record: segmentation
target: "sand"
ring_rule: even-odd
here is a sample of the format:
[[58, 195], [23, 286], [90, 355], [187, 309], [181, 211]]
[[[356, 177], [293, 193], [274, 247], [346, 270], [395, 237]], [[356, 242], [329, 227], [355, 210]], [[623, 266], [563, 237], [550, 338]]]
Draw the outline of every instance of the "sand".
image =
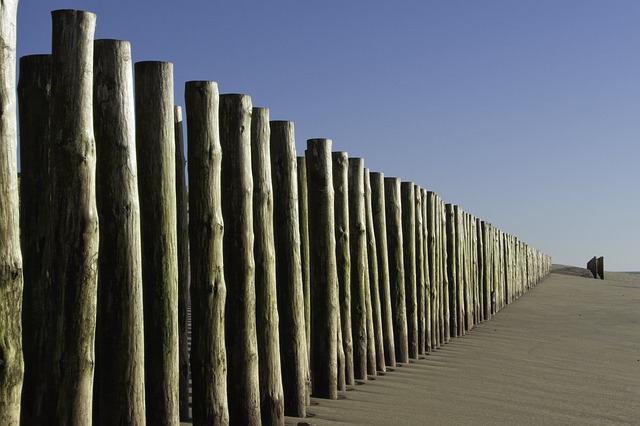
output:
[[493, 318], [420, 360], [397, 367], [394, 371], [340, 393], [340, 400], [313, 399], [307, 419], [287, 418], [287, 424], [337, 425], [341, 424], [382, 425], [575, 425], [640, 424], [640, 275], [607, 272], [604, 280], [594, 280], [585, 269], [557, 266], [551, 275], [528, 293], [504, 309]]

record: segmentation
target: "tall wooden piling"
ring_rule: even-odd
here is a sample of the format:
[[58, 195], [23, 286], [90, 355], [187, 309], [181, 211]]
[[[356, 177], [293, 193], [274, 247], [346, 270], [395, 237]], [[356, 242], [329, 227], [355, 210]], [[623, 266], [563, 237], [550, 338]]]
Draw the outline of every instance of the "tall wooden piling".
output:
[[185, 104], [187, 119], [189, 177], [189, 231], [191, 284], [190, 289], [192, 318], [192, 345], [190, 359], [192, 378], [192, 416], [194, 424], [226, 425], [229, 421], [227, 390], [227, 354], [225, 342], [225, 310], [227, 294], [224, 273], [223, 250], [224, 226], [221, 193], [222, 189], [221, 172], [222, 151], [219, 134], [219, 99], [217, 83], [208, 81], [192, 81], [185, 84]]
[[278, 308], [276, 282], [276, 261], [274, 237], [274, 213], [271, 168], [269, 110], [265, 108], [253, 108], [251, 120], [251, 160], [254, 183], [253, 200], [253, 224], [255, 239], [254, 254], [255, 260], [256, 324], [258, 348], [260, 396], [260, 412], [263, 425], [284, 425], [284, 399], [281, 374]]
[[449, 284], [449, 310], [451, 314], [449, 318], [450, 333], [453, 338], [459, 336], [459, 327], [458, 322], [460, 317], [458, 304], [459, 298], [458, 293], [459, 289], [457, 284], [458, 282], [458, 267], [456, 227], [456, 217], [453, 204], [446, 204], [447, 236], [447, 272]]
[[348, 167], [349, 160], [346, 152], [332, 152], [332, 165], [334, 196], [336, 255], [339, 287], [338, 294], [340, 305], [340, 317], [342, 344], [344, 355], [344, 362], [345, 380], [347, 385], [354, 384], [355, 373], [354, 368], [354, 345], [352, 332], [351, 309], [351, 269], [350, 232]]
[[368, 346], [367, 333], [367, 303], [365, 287], [368, 287], [368, 269], [366, 239], [366, 225], [364, 195], [364, 160], [360, 158], [350, 158], [348, 162], [348, 192], [349, 228], [351, 266], [350, 287], [351, 301], [350, 306], [352, 323], [353, 349], [353, 368], [355, 379], [367, 380], [367, 350]]
[[310, 282], [312, 295], [311, 336], [311, 355], [312, 389], [315, 396], [332, 399], [337, 399], [337, 345], [336, 340], [338, 324], [336, 320], [338, 307], [337, 292], [338, 283], [336, 257], [334, 206], [334, 195], [332, 179], [331, 139], [310, 139], [306, 153], [308, 181], [309, 209], [310, 267]]
[[175, 148], [173, 67], [171, 63], [150, 61], [135, 63], [136, 134], [137, 140], [138, 178], [141, 214], [143, 289], [144, 301], [146, 406], [154, 408], [147, 410], [146, 420], [150, 424], [163, 424], [179, 421], [179, 375], [178, 291], [177, 225], [175, 181]]
[[418, 359], [419, 347], [418, 310], [416, 272], [416, 220], [415, 197], [415, 188], [413, 182], [401, 182], [401, 189], [402, 234], [404, 267], [407, 326], [409, 357], [414, 359]]
[[50, 160], [52, 188], [51, 220], [52, 230], [49, 249], [50, 275], [54, 296], [52, 302], [56, 311], [55, 364], [54, 379], [56, 395], [55, 423], [84, 424], [91, 416], [94, 372], [98, 255], [99, 238], [95, 186], [95, 146], [92, 103], [93, 94], [93, 50], [96, 15], [87, 12], [68, 10], [52, 11], [53, 26], [51, 102], [50, 106], [51, 144]]
[[274, 219], [276, 258], [277, 297], [279, 314], [280, 334], [280, 347], [285, 415], [305, 417], [307, 397], [310, 392], [309, 359], [306, 341], [305, 300], [303, 274], [303, 250], [301, 232], [307, 226], [306, 211], [304, 213], [304, 225], [298, 214], [308, 206], [299, 207], [298, 176], [294, 130], [294, 123], [290, 121], [272, 121], [270, 141], [271, 157], [271, 171], [274, 199]]
[[[49, 217], [51, 210], [49, 170], [49, 114], [51, 79], [51, 55], [32, 55], [21, 58], [18, 88], [21, 162], [20, 195], [20, 228], [24, 273], [23, 307], [22, 314], [22, 338], [24, 357], [24, 379], [20, 415], [20, 421], [24, 424], [43, 424], [50, 418], [44, 410], [52, 393], [47, 388], [47, 379], [52, 367], [51, 344], [46, 344], [54, 332], [51, 302], [53, 296], [45, 260], [46, 246], [49, 242]], [[0, 421], [9, 421], [0, 415]], [[9, 205], [3, 198], [2, 205]], [[11, 146], [3, 142], [3, 148]]]
[[365, 200], [367, 247], [367, 254], [369, 270], [369, 283], [371, 298], [376, 360], [375, 367], [377, 371], [386, 372], [385, 359], [385, 355], [383, 331], [382, 310], [380, 293], [379, 264], [377, 252], [377, 243], [374, 224], [372, 202], [372, 192], [371, 185], [370, 170], [365, 167], [364, 172]]
[[298, 211], [300, 234], [300, 243], [304, 306], [305, 332], [307, 347], [307, 353], [310, 354], [310, 318], [311, 308], [310, 304], [309, 269], [309, 241], [308, 218], [308, 202], [307, 179], [306, 162], [304, 156], [297, 156], [297, 163], [298, 204]]
[[384, 174], [377, 172], [370, 173], [371, 192], [372, 210], [374, 233], [376, 240], [376, 253], [378, 261], [378, 272], [381, 312], [381, 319], [383, 331], [383, 338], [385, 361], [386, 365], [392, 367], [396, 367], [395, 343], [393, 317], [393, 312], [391, 298], [391, 290], [388, 253], [385, 191]]
[[0, 57], [0, 130], [0, 236], [0, 314], [0, 358], [2, 365], [0, 369], [0, 424], [17, 425], [20, 420], [20, 395], [23, 383], [24, 365], [22, 350], [22, 327], [21, 323], [23, 278], [21, 249], [20, 245], [19, 194], [17, 171], [17, 138], [15, 77], [16, 73], [16, 27], [18, 0], [10, 0], [2, 3], [0, 7], [0, 39], [2, 51]]
[[133, 76], [130, 45], [127, 41], [109, 40], [97, 40], [94, 45], [95, 53], [93, 94], [94, 98], [93, 111], [97, 159], [96, 166], [97, 204], [101, 231], [100, 244], [96, 342], [96, 376], [94, 390], [94, 424], [143, 424], [145, 420], [143, 295], [139, 198], [138, 194]]
[[414, 190], [415, 196], [414, 200], [415, 210], [415, 226], [414, 230], [415, 236], [415, 258], [416, 280], [417, 316], [418, 355], [424, 355], [427, 349], [426, 338], [426, 307], [425, 284], [425, 253], [424, 236], [423, 211], [422, 202], [423, 204], [422, 190], [418, 185], [414, 185]]
[[386, 232], [387, 232], [390, 286], [396, 358], [397, 362], [404, 363], [409, 363], [409, 345], [406, 302], [403, 235], [402, 218], [401, 187], [400, 178], [385, 178], [384, 183], [386, 216], [387, 224]]
[[225, 225], [224, 244], [225, 280], [228, 289], [225, 321], [228, 358], [228, 394], [230, 423], [256, 426], [261, 421], [256, 323], [255, 273], [253, 219], [253, 181], [251, 169], [251, 144], [250, 135], [252, 106], [250, 96], [235, 94], [220, 95], [220, 137], [223, 154], [221, 168], [222, 190], [222, 211]]
[[426, 201], [425, 199], [426, 209], [427, 240], [426, 244], [429, 267], [429, 286], [431, 318], [430, 327], [431, 332], [429, 337], [431, 341], [430, 344], [432, 350], [437, 348], [439, 344], [438, 332], [439, 330], [438, 303], [438, 284], [440, 283], [439, 272], [439, 266], [441, 254], [438, 250], [439, 230], [436, 226], [437, 221], [436, 216], [436, 208], [435, 204], [436, 198], [436, 194], [431, 191], [426, 191]]
[[175, 159], [177, 230], [178, 272], [178, 316], [179, 338], [179, 408], [181, 421], [186, 421], [190, 419], [189, 404], [190, 391], [189, 386], [189, 335], [188, 312], [190, 304], [189, 296], [190, 288], [189, 232], [188, 225], [188, 195], [186, 175], [185, 147], [183, 137], [183, 120], [182, 107], [174, 106]]

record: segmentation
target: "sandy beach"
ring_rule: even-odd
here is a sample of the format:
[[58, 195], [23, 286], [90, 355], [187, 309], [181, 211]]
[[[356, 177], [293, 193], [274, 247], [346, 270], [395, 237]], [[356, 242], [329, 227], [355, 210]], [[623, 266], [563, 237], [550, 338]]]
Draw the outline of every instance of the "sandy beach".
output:
[[307, 419], [287, 418], [287, 424], [350, 425], [571, 425], [640, 424], [640, 275], [607, 272], [604, 280], [590, 278], [586, 269], [556, 265], [553, 273], [529, 292], [497, 314], [492, 320], [478, 325], [464, 336], [456, 339], [420, 360], [396, 367], [393, 371], [341, 392], [338, 400], [313, 399]]

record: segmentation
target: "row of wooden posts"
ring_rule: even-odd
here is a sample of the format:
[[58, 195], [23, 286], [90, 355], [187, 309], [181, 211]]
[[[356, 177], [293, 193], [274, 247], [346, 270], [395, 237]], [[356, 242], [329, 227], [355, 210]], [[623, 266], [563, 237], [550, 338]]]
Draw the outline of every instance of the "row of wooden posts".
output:
[[[164, 62], [132, 62], [128, 41], [94, 40], [95, 14], [67, 10], [53, 12], [52, 54], [21, 57], [18, 89], [21, 161], [20, 206], [16, 178], [16, 122], [12, 117], [15, 63], [6, 54], [1, 58], [2, 142], [0, 222], [0, 424], [113, 424], [174, 424], [189, 418], [189, 370], [192, 378], [192, 418], [194, 424], [283, 424], [285, 415], [305, 417], [310, 395], [336, 399], [340, 389], [434, 350], [486, 320], [532, 287], [550, 271], [550, 257], [417, 185], [365, 169], [363, 160], [333, 151], [330, 139], [310, 139], [304, 156], [296, 157], [293, 122], [269, 120], [269, 109], [252, 107], [249, 95], [219, 94], [215, 81], [190, 81], [185, 84], [188, 186], [185, 171], [182, 108], [174, 106], [172, 64]], [[2, 22], [16, 22], [10, 1], [2, 3]], [[3, 46], [14, 46], [8, 27], [1, 25]], [[188, 354], [187, 307], [191, 306], [191, 350]]]

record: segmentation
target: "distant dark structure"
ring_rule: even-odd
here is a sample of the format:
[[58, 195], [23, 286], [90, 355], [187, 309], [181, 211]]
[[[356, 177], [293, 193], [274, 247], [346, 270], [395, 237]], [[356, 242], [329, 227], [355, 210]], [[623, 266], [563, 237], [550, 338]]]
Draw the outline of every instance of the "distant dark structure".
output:
[[599, 277], [604, 280], [604, 257], [600, 257], [598, 258], [594, 256], [587, 264], [587, 269], [592, 272], [595, 280]]

